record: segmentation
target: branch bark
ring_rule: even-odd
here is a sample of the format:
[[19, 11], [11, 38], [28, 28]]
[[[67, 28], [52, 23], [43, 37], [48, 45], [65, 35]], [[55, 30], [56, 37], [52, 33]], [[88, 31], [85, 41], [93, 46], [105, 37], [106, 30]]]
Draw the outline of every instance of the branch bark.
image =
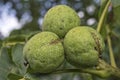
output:
[[114, 76], [120, 78], [120, 69], [114, 67], [110, 65], [103, 60], [100, 59], [99, 61], [99, 65], [97, 67], [93, 68], [84, 68], [70, 69], [61, 69], [57, 70], [54, 72], [52, 72], [52, 74], [56, 74], [65, 73], [75, 72], [80, 73], [87, 73], [95, 75], [101, 78], [107, 78], [111, 76]]

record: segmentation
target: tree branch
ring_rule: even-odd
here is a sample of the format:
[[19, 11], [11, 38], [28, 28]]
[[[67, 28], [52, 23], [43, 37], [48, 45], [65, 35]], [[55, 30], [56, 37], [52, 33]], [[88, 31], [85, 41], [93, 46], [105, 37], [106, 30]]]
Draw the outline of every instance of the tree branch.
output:
[[106, 26], [107, 34], [108, 34], [107, 37], [108, 46], [109, 50], [110, 60], [111, 64], [113, 67], [117, 67], [116, 64], [113, 52], [111, 41], [110, 34], [109, 35], [110, 32], [109, 25]]
[[102, 15], [101, 13], [101, 17], [98, 24], [97, 28], [97, 32], [100, 32], [104, 22], [106, 14], [107, 14], [109, 6], [111, 2], [110, 0], [108, 0], [108, 1], [104, 9]]
[[52, 72], [52, 74], [56, 74], [65, 73], [76, 72], [81, 73], [79, 72], [83, 73], [87, 73], [95, 75], [101, 78], [107, 78], [111, 76], [114, 76], [120, 78], [120, 69], [114, 67], [110, 65], [103, 60], [100, 59], [99, 61], [99, 65], [95, 68], [84, 68], [70, 69], [61, 69], [57, 70], [54, 72]]

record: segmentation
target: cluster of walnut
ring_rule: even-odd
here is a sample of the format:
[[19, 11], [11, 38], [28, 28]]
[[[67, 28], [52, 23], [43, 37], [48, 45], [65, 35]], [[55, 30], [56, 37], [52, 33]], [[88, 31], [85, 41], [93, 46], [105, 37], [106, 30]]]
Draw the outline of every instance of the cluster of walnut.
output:
[[25, 44], [23, 52], [24, 54], [25, 59], [29, 64], [29, 69], [33, 72], [45, 73], [49, 73], [56, 70], [64, 61], [65, 59], [72, 65], [79, 68], [80, 67], [92, 67], [98, 64], [98, 59], [104, 48], [104, 43], [101, 36], [97, 31], [92, 28], [87, 26], [80, 26], [80, 19], [76, 12], [71, 8], [65, 5], [59, 5], [49, 9], [44, 18], [43, 23], [42, 29], [43, 31], [35, 35]]

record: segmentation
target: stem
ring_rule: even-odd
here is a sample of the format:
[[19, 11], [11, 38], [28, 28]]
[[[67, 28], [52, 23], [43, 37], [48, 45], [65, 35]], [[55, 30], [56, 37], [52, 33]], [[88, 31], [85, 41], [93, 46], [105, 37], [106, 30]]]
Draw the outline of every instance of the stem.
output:
[[98, 64], [99, 69], [95, 68], [85, 68], [87, 69], [82, 68], [76, 69], [61, 69], [57, 70], [54, 72], [52, 72], [52, 74], [56, 74], [65, 73], [69, 73], [74, 72], [81, 73], [79, 72], [83, 73], [87, 73], [95, 75], [102, 78], [107, 78], [111, 76], [114, 76], [120, 78], [120, 70], [119, 69], [112, 66], [107, 63], [103, 60], [99, 60], [99, 66]]
[[25, 44], [25, 42], [6, 42], [8, 43], [4, 43], [1, 45], [7, 47], [8, 46], [12, 46], [18, 43], [21, 44]]
[[101, 13], [101, 18], [100, 18], [97, 28], [97, 32], [100, 32], [101, 28], [103, 25], [105, 17], [108, 11], [109, 6], [111, 2], [110, 0], [108, 0], [108, 1], [104, 9], [102, 15]]
[[113, 67], [117, 67], [116, 64], [113, 52], [111, 40], [109, 32], [110, 32], [109, 25], [107, 25], [106, 28], [108, 35], [107, 34], [107, 39], [109, 50], [110, 60], [111, 64]]
[[62, 69], [58, 70], [55, 72], [52, 73], [54, 74], [67, 73], [75, 72], [80, 73], [80, 72], [83, 73], [87, 73], [99, 76], [99, 77], [104, 78], [109, 77], [105, 75], [104, 74], [104, 70], [100, 70], [99, 72], [99, 70], [91, 69]]

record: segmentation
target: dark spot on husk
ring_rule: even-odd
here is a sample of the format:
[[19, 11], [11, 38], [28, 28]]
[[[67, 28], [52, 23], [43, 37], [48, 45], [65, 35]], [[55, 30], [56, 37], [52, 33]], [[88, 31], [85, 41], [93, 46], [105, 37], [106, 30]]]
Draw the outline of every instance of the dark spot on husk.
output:
[[63, 28], [61, 27], [58, 29], [63, 30]]
[[61, 21], [64, 22], [63, 18]]
[[101, 53], [101, 48], [100, 41], [96, 34], [94, 32], [90, 32], [97, 46], [95, 47], [95, 51], [96, 49], [99, 53], [100, 55]]
[[62, 41], [59, 39], [57, 39], [52, 41], [51, 40], [50, 45], [59, 43], [60, 42]]
[[30, 51], [30, 49], [27, 50]]
[[99, 58], [102, 59], [102, 55], [99, 55]]
[[94, 48], [97, 52], [97, 47], [95, 47]]
[[45, 63], [45, 61], [44, 60], [40, 60], [41, 63]]
[[24, 64], [24, 66], [27, 66], [29, 64], [28, 61], [25, 61]]

